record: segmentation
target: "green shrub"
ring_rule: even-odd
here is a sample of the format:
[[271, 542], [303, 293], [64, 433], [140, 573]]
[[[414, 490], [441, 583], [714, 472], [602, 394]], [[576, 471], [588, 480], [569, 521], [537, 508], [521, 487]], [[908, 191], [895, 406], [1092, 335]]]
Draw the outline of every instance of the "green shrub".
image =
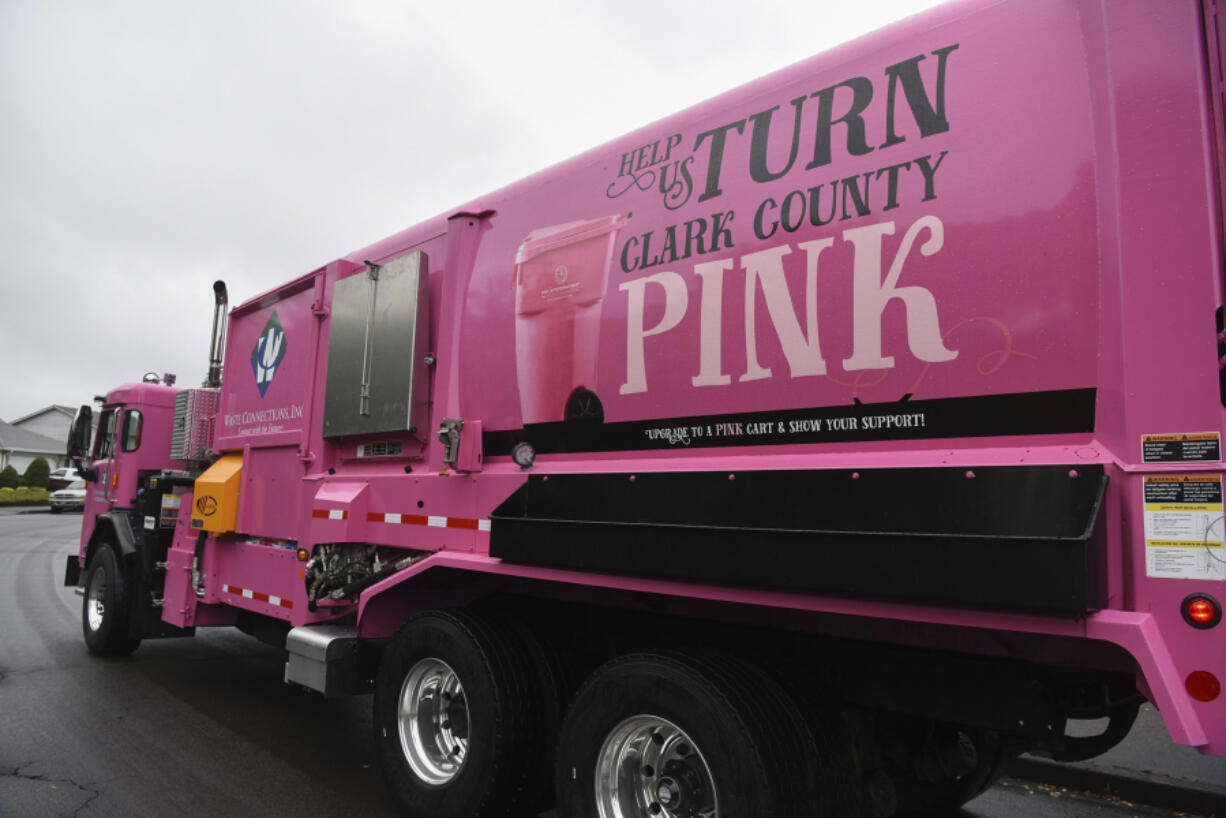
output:
[[14, 467], [10, 465], [0, 471], [0, 488], [6, 488], [11, 489], [17, 487], [20, 483], [20, 476]]
[[50, 499], [50, 491], [46, 489], [26, 487], [22, 486], [15, 489], [9, 488], [0, 488], [0, 506], [32, 506], [48, 504]]
[[21, 485], [36, 488], [47, 488], [49, 485], [50, 467], [45, 458], [38, 456], [28, 466], [21, 479]]

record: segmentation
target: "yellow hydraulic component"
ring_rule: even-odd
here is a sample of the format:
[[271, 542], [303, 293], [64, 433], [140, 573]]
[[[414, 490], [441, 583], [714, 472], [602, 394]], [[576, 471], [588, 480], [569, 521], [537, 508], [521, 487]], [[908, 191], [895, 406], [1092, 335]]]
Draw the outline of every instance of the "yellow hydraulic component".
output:
[[239, 490], [243, 458], [241, 454], [229, 454], [223, 456], [195, 480], [191, 525], [193, 529], [208, 531], [216, 534], [236, 531], [236, 525]]

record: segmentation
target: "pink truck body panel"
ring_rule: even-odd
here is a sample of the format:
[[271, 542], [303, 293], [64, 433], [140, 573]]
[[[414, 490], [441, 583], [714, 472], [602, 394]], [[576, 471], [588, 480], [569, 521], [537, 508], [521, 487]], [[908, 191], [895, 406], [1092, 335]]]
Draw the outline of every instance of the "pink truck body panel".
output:
[[[173, 626], [228, 624], [243, 610], [305, 626], [355, 612], [359, 638], [390, 638], [409, 613], [509, 586], [598, 599], [650, 598], [746, 621], [801, 622], [818, 633], [1075, 664], [1122, 647], [1176, 742], [1226, 755], [1226, 698], [1194, 699], [1188, 677], [1226, 679], [1225, 630], [1187, 625], [1180, 604], [1193, 592], [1226, 599], [1226, 549], [1222, 549], [1223, 407], [1215, 311], [1223, 304], [1221, 83], [1207, 74], [1205, 11], [1199, 2], [979, 1], [950, 3], [675, 115], [255, 297], [232, 311], [213, 450], [243, 457], [235, 534], [209, 538], [202, 560], [186, 493], [169, 552], [162, 619]], [[791, 506], [812, 521], [846, 506], [869, 517], [830, 529], [889, 533], [900, 491], [936, 480], [963, 499], [924, 496], [906, 518], [926, 520], [921, 535], [1043, 539], [1002, 553], [993, 570], [947, 565], [960, 583], [1004, 588], [1051, 539], [1084, 558], [1085, 581], [1072, 602], [1024, 590], [1013, 600], [861, 584], [840, 588], [797, 580], [797, 558], [821, 572], [826, 553], [736, 547], [724, 575], [587, 567], [582, 536], [545, 554], [515, 528], [514, 498], [543, 503], [552, 488], [596, 485], [612, 505], [641, 491], [658, 496], [700, 474], [702, 491], [735, 507], [741, 485], [757, 501], [774, 475], [806, 474], [803, 488], [736, 516], [741, 529], [788, 530]], [[324, 437], [335, 283], [418, 251], [428, 260], [429, 369], [429, 423], [422, 429]], [[348, 599], [309, 602], [297, 548], [358, 542], [414, 551], [421, 558]], [[1056, 496], [1078, 495], [1061, 528], [1023, 505], [1016, 521], [939, 530], [961, 508], [990, 507], [999, 476], [1024, 471]], [[146, 412], [142, 458], [165, 450], [173, 419], [146, 407], [173, 405], [174, 388], [137, 384], [107, 399]], [[448, 418], [465, 420], [454, 457], [435, 434]], [[135, 497], [137, 467], [120, 468], [112, 497]], [[526, 441], [537, 455], [527, 470], [511, 460], [512, 448]], [[110, 505], [94, 485], [86, 521]], [[204, 594], [192, 592], [193, 567], [207, 577]], [[956, 544], [932, 559], [962, 559]], [[139, 468], [181, 468], [166, 459]]]

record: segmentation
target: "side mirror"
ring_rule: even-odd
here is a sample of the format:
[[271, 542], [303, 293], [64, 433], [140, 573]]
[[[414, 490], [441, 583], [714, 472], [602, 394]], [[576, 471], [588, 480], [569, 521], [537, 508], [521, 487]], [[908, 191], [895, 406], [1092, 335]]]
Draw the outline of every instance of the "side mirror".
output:
[[92, 426], [92, 408], [88, 405], [82, 405], [76, 412], [70, 429], [67, 446], [67, 455], [69, 460], [86, 481], [92, 482], [97, 476], [95, 470], [87, 465], [91, 440]]

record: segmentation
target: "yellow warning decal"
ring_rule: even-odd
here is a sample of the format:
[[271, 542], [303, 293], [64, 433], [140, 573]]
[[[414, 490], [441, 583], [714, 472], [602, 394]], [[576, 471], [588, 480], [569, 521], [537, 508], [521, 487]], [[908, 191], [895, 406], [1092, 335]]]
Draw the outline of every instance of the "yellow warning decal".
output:
[[1216, 432], [1200, 432], [1196, 433], [1142, 435], [1142, 443], [1143, 462], [1150, 463], [1209, 462], [1222, 462], [1220, 434]]
[[1226, 581], [1226, 539], [1224, 535], [1223, 494], [1222, 475], [1180, 474], [1176, 475], [1150, 475], [1143, 478], [1144, 515], [1147, 576], [1152, 577]]

